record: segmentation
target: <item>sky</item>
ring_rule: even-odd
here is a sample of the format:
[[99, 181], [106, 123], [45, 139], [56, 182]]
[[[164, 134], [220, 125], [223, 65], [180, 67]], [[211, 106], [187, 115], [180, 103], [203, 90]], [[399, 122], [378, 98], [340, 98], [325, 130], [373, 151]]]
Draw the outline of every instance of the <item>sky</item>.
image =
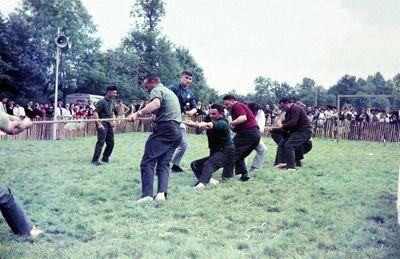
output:
[[[348, 74], [365, 78], [380, 71], [387, 80], [400, 72], [400, 22], [400, 1], [395, 0], [202, 0], [166, 0], [166, 14], [161, 24], [162, 31], [175, 45], [187, 47], [203, 70], [208, 84], [223, 94], [234, 88], [239, 93], [244, 94], [254, 91], [254, 79], [258, 76], [264, 76], [280, 82], [286, 82], [293, 86], [305, 77], [313, 78], [318, 85], [328, 88], [336, 83], [343, 75]], [[82, 0], [98, 29], [97, 36], [103, 40], [103, 49], [115, 48], [132, 27], [133, 20], [129, 15], [134, 0]], [[0, 12], [7, 14], [17, 6], [19, 0], [0, 0]]]

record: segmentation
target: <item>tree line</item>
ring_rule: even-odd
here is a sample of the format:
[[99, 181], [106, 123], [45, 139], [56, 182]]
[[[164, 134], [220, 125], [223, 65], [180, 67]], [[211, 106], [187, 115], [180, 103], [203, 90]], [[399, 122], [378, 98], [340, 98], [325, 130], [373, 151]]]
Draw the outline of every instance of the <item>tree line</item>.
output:
[[103, 94], [105, 84], [114, 84], [118, 86], [120, 94], [119, 98], [126, 101], [133, 99], [144, 99], [148, 96], [141, 84], [142, 79], [146, 73], [153, 72], [159, 74], [163, 82], [168, 84], [178, 80], [180, 73], [185, 69], [193, 72], [195, 76], [193, 87], [199, 98], [207, 102], [217, 98], [217, 92], [207, 85], [202, 68], [197, 63], [187, 48], [174, 45], [159, 29], [159, 24], [165, 13], [165, 3], [161, 0], [142, 0], [132, 1], [131, 15], [134, 25], [117, 48], [101, 52], [101, 40], [95, 37], [96, 28], [87, 10], [80, 0], [23, 0], [21, 6], [17, 8], [6, 18], [0, 12], [0, 90], [2, 94], [24, 103], [33, 100], [40, 102], [47, 102], [53, 98], [54, 94], [55, 68], [55, 39], [58, 27], [72, 41], [72, 48], [63, 54], [60, 66], [59, 95], [61, 99], [71, 93], [79, 92], [97, 94]]
[[[60, 69], [59, 93], [60, 99], [71, 93], [79, 92], [97, 94], [103, 94], [105, 84], [114, 84], [119, 87], [120, 99], [127, 101], [134, 99], [145, 99], [147, 94], [141, 85], [142, 77], [150, 72], [158, 73], [164, 83], [168, 84], [178, 79], [180, 72], [185, 69], [193, 72], [195, 76], [192, 86], [198, 97], [204, 103], [219, 100], [218, 92], [207, 84], [203, 71], [188, 49], [174, 44], [162, 32], [159, 27], [160, 22], [165, 15], [165, 4], [163, 0], [132, 0], [132, 7], [130, 14], [134, 24], [127, 35], [122, 40], [117, 48], [101, 52], [101, 40], [94, 36], [96, 28], [89, 13], [80, 0], [23, 0], [21, 6], [17, 8], [7, 17], [0, 13], [0, 93], [25, 104], [30, 100], [46, 103], [54, 97], [55, 64], [55, 39], [58, 27], [72, 41], [72, 49], [63, 53]], [[279, 82], [264, 76], [257, 77], [254, 82], [254, 93], [239, 97], [245, 101], [254, 101], [262, 105], [275, 103], [284, 96], [289, 96], [309, 106], [335, 104], [337, 94], [397, 94], [400, 90], [400, 73], [392, 79], [386, 79], [378, 72], [364, 79], [349, 75], [345, 75], [333, 86], [328, 89], [319, 86], [312, 78], [304, 78], [302, 82], [292, 86], [284, 82]], [[350, 100], [355, 106], [366, 105], [376, 106], [399, 105], [398, 97], [396, 100], [379, 99], [367, 100], [362, 99]]]

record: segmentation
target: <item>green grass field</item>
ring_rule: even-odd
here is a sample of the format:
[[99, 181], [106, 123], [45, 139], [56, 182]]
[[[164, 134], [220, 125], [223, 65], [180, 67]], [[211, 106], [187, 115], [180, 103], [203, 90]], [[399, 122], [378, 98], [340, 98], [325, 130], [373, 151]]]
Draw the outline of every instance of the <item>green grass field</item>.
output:
[[0, 258], [28, 258], [60, 257], [85, 258], [141, 257], [146, 258], [238, 258], [242, 257], [263, 258], [342, 258], [347, 257], [400, 258], [400, 235], [396, 211], [397, 183], [399, 164], [400, 144], [388, 144], [365, 142], [337, 142], [333, 140], [314, 140], [314, 149], [306, 156], [301, 169], [291, 173], [273, 168], [272, 164], [276, 148], [271, 139], [264, 139], [269, 151], [263, 166], [249, 182], [243, 183], [237, 179], [199, 191], [192, 189], [196, 179], [188, 167], [191, 161], [208, 154], [206, 136], [190, 136], [188, 151], [184, 158], [185, 174], [171, 174], [168, 201], [163, 204], [150, 204], [141, 205], [134, 203], [140, 194], [140, 177], [139, 166], [147, 134], [141, 133], [116, 135], [116, 144], [110, 164], [99, 167], [90, 166], [90, 162], [96, 137], [81, 138], [64, 141], [15, 142], [7, 141], [0, 142], [0, 181], [10, 187], [21, 202], [36, 225], [46, 232], [41, 238], [34, 239], [12, 235], [4, 220], [0, 217]]

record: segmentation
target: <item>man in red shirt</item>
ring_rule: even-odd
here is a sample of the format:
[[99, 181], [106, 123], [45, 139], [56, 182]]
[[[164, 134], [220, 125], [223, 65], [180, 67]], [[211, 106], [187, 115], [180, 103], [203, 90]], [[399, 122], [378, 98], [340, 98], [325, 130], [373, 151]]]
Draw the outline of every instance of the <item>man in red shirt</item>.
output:
[[[233, 129], [232, 129], [236, 134], [233, 140], [235, 147], [235, 155], [233, 161], [235, 164], [235, 168], [236, 174], [241, 174], [241, 180], [246, 182], [249, 178], [244, 159], [257, 147], [260, 141], [260, 133], [258, 125], [253, 114], [249, 108], [244, 104], [237, 101], [235, 97], [231, 95], [226, 95], [223, 99], [225, 107], [229, 110], [232, 118], [230, 125]], [[228, 172], [228, 170], [224, 168], [222, 176], [224, 178], [228, 178], [232, 177], [232, 172]]]

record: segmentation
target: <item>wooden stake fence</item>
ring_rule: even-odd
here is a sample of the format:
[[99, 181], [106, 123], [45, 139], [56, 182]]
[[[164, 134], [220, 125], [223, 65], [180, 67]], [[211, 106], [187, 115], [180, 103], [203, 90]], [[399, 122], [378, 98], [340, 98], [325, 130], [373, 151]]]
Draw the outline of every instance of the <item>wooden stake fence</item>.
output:
[[[126, 118], [119, 118], [117, 119], [82, 120], [52, 121], [35, 121], [32, 127], [18, 135], [12, 136], [4, 134], [0, 135], [0, 140], [6, 139], [15, 140], [47, 140], [52, 139], [52, 124], [57, 122], [57, 133], [58, 139], [67, 139], [77, 137], [82, 137], [96, 135], [96, 129], [95, 122], [102, 121], [118, 121], [115, 129], [115, 133], [133, 132], [151, 132], [154, 126], [151, 118], [140, 118], [140, 120], [133, 122], [126, 121]], [[328, 120], [323, 127], [318, 127], [314, 129], [314, 138], [336, 138], [339, 140], [359, 140], [385, 142], [400, 142], [400, 124], [347, 121], [340, 121]], [[203, 121], [204, 116], [192, 118], [192, 120]], [[263, 135], [269, 136], [269, 129], [267, 126]], [[188, 133], [194, 133], [195, 129], [188, 127]]]

